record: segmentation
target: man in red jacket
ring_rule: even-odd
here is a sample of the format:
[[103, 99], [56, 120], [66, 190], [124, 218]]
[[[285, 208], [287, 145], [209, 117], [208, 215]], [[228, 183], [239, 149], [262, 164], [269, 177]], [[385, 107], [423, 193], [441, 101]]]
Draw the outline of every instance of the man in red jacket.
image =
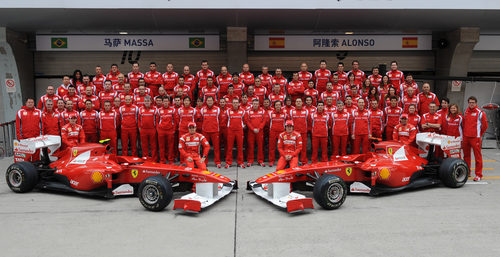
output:
[[397, 106], [398, 100], [396, 96], [391, 96], [390, 101], [391, 106], [385, 108], [384, 114], [384, 118], [386, 126], [386, 139], [388, 140], [392, 138], [394, 128], [399, 122], [400, 117], [403, 112], [402, 108]]
[[132, 71], [127, 74], [128, 82], [130, 83], [132, 90], [138, 87], [138, 80], [142, 78], [144, 78], [144, 74], [140, 72], [139, 63], [135, 61], [132, 64]]
[[298, 166], [298, 156], [302, 148], [302, 143], [303, 145], [301, 134], [295, 131], [294, 130], [294, 124], [292, 120], [287, 120], [285, 124], [285, 132], [283, 132], [279, 135], [278, 144], [278, 149], [280, 153], [280, 157], [278, 161], [276, 171], [281, 170], [285, 168], [288, 163], [290, 168], [294, 168]]
[[302, 147], [300, 155], [300, 160], [303, 165], [308, 164], [307, 153], [307, 142], [308, 122], [310, 113], [303, 105], [302, 97], [295, 100], [295, 109], [290, 110], [290, 118], [293, 122], [296, 132], [300, 133], [302, 140]]
[[58, 112], [54, 111], [54, 103], [51, 99], [47, 99], [45, 103], [45, 108], [41, 115], [42, 133], [44, 135], [60, 135], [60, 129], [62, 128], [63, 124], [62, 119], [61, 121], [61, 116]]
[[412, 125], [408, 123], [408, 114], [405, 113], [401, 115], [400, 122], [394, 129], [393, 136], [393, 140], [396, 141], [400, 142], [406, 145], [414, 145], [415, 140], [417, 132], [417, 129]]
[[328, 129], [330, 125], [331, 121], [330, 117], [324, 110], [324, 102], [318, 100], [317, 107], [317, 111], [310, 114], [310, 121], [312, 128], [312, 148], [313, 148], [311, 160], [313, 164], [318, 162], [318, 150], [321, 145], [322, 156], [321, 154], [321, 161], [324, 162], [328, 161], [327, 145], [328, 143]]
[[[189, 132], [181, 136], [179, 140], [179, 150], [181, 154], [185, 158], [184, 161], [188, 167], [193, 168], [196, 163], [197, 168], [207, 170], [205, 162], [208, 153], [210, 149], [210, 146], [207, 140], [202, 134], [196, 133], [196, 123], [191, 121], [188, 125], [188, 130]], [[200, 145], [203, 149], [201, 158], [200, 156]]]
[[225, 168], [229, 168], [232, 164], [233, 157], [232, 154], [232, 150], [234, 145], [234, 141], [236, 140], [237, 146], [237, 162], [240, 168], [245, 168], [243, 157], [243, 127], [247, 124], [248, 118], [246, 111], [239, 107], [239, 100], [235, 98], [232, 102], [232, 108], [226, 111], [227, 123], [227, 131], [228, 135], [226, 151], [226, 164]]
[[379, 104], [377, 100], [373, 99], [370, 104], [370, 128], [372, 135], [372, 136], [377, 138], [382, 139], [382, 137], [384, 126], [384, 115], [383, 111], [378, 108]]
[[82, 127], [85, 132], [85, 137], [87, 142], [97, 143], [98, 141], [98, 133], [99, 115], [97, 111], [93, 109], [93, 104], [91, 100], [86, 100], [85, 103], [85, 108], [84, 110], [80, 112], [80, 120], [81, 118]]
[[120, 126], [120, 122], [119, 115], [117, 111], [112, 110], [111, 102], [106, 100], [103, 104], [103, 110], [99, 114], [99, 119], [98, 117], [99, 122], [100, 140], [110, 139], [110, 145], [112, 153], [116, 155], [117, 153], [117, 130]]
[[292, 81], [289, 82], [287, 87], [288, 95], [292, 97], [292, 101], [295, 102], [296, 99], [304, 96], [305, 85], [299, 80], [299, 76], [298, 73], [293, 73]]
[[[248, 133], [247, 166], [249, 167], [253, 164], [254, 160], [254, 154], [255, 144], [257, 144], [257, 160], [260, 166], [265, 167], [264, 161], [263, 146], [264, 141], [263, 134], [263, 129], [267, 121], [268, 116], [265, 110], [259, 106], [259, 99], [254, 99], [252, 102], [252, 108], [248, 112], [248, 116], [249, 120], [248, 125]], [[256, 79], [260, 80], [259, 78]]]
[[149, 66], [150, 71], [149, 71], [145, 74], [144, 79], [149, 89], [150, 88], [154, 97], [158, 94], [158, 88], [162, 85], [163, 81], [162, 75], [161, 73], [157, 71], [157, 66], [155, 62], [151, 62]]
[[362, 148], [362, 153], [368, 153], [370, 144], [369, 137], [371, 137], [370, 124], [370, 115], [369, 111], [365, 109], [365, 102], [362, 98], [358, 100], [358, 110], [353, 111], [353, 118], [352, 133], [353, 145], [352, 154], [360, 154], [360, 145]]
[[176, 113], [174, 107], [170, 106], [170, 101], [168, 97], [163, 97], [163, 107], [158, 110], [157, 115], [158, 124], [157, 128], [158, 136], [158, 141], [160, 156], [160, 163], [175, 163], [175, 158], [174, 148], [175, 142], [174, 137], [176, 129], [176, 125], [175, 121]]
[[174, 71], [174, 69], [173, 64], [169, 63], [166, 67], [166, 72], [162, 74], [163, 86], [167, 92], [168, 95], [173, 95], [174, 91], [173, 92], [174, 87], [178, 84], [179, 74]]
[[286, 112], [282, 108], [282, 102], [277, 100], [274, 104], [274, 110], [270, 111], [268, 121], [269, 119], [269, 144], [268, 142], [269, 148], [269, 166], [272, 167], [275, 161], [275, 152], [279, 135], [284, 131], [284, 125], [287, 118]]
[[239, 80], [246, 85], [244, 86], [247, 87], [254, 84], [254, 76], [250, 71], [249, 64], [244, 64], [242, 67], [242, 71], [239, 75]]
[[487, 129], [488, 127], [486, 114], [482, 110], [477, 107], [477, 98], [473, 96], [468, 98], [468, 107], [464, 113], [463, 143], [464, 159], [470, 168], [471, 166], [471, 147], [474, 153], [475, 163], [475, 175], [474, 181], [480, 181], [484, 175], [482, 173], [483, 163], [481, 151], [481, 138]]
[[45, 109], [47, 100], [52, 100], [53, 102], [57, 102], [57, 100], [62, 99], [62, 98], [55, 94], [55, 90], [53, 86], [49, 85], [46, 90], [46, 94], [41, 97], [36, 108], [43, 111]]
[[130, 142], [132, 156], [137, 156], [137, 125], [138, 107], [132, 104], [132, 97], [128, 95], [125, 98], [125, 105], [120, 107], [119, 109], [121, 128], [122, 151], [122, 155], [127, 156], [128, 154], [128, 147]]
[[336, 156], [343, 155], [341, 156], [347, 155], [347, 144], [348, 142], [350, 122], [352, 118], [351, 116], [352, 114], [348, 112], [344, 109], [344, 103], [341, 101], [337, 101], [337, 110], [332, 115], [333, 124], [332, 132], [333, 138], [332, 143], [333, 147], [332, 156], [332, 160]]
[[[17, 112], [16, 121], [16, 137], [18, 140], [30, 138], [40, 136], [41, 132], [41, 118], [42, 112], [35, 108], [35, 102], [33, 98], [28, 98], [24, 106]], [[39, 151], [32, 155], [32, 161], [39, 160]]]
[[[148, 156], [152, 158], [154, 162], [158, 162], [157, 149], [157, 144], [156, 127], [158, 123], [156, 117], [157, 119], [157, 111], [156, 107], [152, 106], [152, 96], [146, 95], [144, 101], [144, 106], [140, 107], [138, 113], [138, 125], [140, 137], [143, 158]], [[151, 154], [148, 154], [150, 150]]]
[[202, 133], [209, 142], [211, 142], [214, 148], [214, 161], [217, 167], [217, 168], [221, 168], [220, 147], [219, 129], [219, 125], [221, 120], [221, 109], [214, 105], [214, 96], [207, 96], [206, 101], [206, 106], [201, 108], [202, 126]]
[[326, 60], [321, 60], [320, 63], [320, 69], [316, 70], [314, 74], [315, 84], [319, 94], [320, 94], [326, 90], [326, 84], [331, 78], [331, 71], [327, 69], [327, 64]]
[[85, 143], [85, 134], [83, 129], [81, 125], [77, 124], [77, 116], [72, 114], [69, 118], [69, 123], [63, 126], [61, 130], [61, 137], [63, 149], [70, 147], [76, 146], [80, 144]]

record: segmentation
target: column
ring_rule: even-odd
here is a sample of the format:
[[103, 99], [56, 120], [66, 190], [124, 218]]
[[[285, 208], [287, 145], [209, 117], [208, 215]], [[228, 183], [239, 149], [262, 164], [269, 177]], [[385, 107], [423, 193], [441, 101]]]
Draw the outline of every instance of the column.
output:
[[247, 63], [247, 27], [227, 27], [227, 63], [229, 72], [233, 73], [234, 72], [240, 72], [243, 64]]

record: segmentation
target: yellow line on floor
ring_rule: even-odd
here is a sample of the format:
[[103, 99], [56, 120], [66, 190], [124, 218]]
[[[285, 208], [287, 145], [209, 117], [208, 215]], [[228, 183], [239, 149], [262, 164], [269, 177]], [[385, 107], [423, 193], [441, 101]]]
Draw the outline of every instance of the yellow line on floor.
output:
[[[484, 177], [481, 179], [500, 179], [500, 177]], [[473, 177], [469, 177], [469, 179], [473, 179]]]
[[483, 160], [483, 162], [496, 162], [496, 160]]
[[[494, 170], [494, 168], [483, 168], [483, 170]], [[475, 170], [475, 168], [471, 168], [471, 170]]]

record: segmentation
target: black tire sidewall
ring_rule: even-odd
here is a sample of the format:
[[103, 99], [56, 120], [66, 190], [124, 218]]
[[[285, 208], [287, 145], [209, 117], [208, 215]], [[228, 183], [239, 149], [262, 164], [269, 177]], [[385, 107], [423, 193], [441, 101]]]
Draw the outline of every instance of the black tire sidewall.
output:
[[[6, 180], [9, 187], [12, 191], [19, 193], [23, 193], [28, 192], [34, 189], [38, 182], [38, 172], [33, 164], [26, 162], [21, 162], [19, 163], [15, 163], [9, 166], [6, 172]], [[20, 173], [22, 181], [20, 185], [16, 187], [10, 183], [9, 176], [13, 171], [17, 171]]]
[[[319, 178], [316, 182], [313, 192], [314, 198], [319, 205], [325, 209], [331, 210], [339, 208], [344, 202], [346, 198], [347, 194], [347, 186], [343, 179], [335, 175], [325, 174]], [[328, 198], [328, 192], [332, 186], [339, 186], [343, 189], [343, 193], [339, 202], [331, 202]]]
[[[164, 209], [171, 202], [173, 195], [171, 184], [164, 177], [160, 176], [153, 176], [143, 180], [140, 185], [137, 193], [139, 200], [143, 206], [147, 209], [151, 211], [160, 211]], [[143, 191], [144, 187], [150, 185], [151, 185], [157, 188], [159, 195], [158, 200], [153, 204], [147, 203], [144, 199]]]
[[[457, 188], [462, 186], [467, 182], [470, 171], [469, 167], [467, 165], [464, 160], [456, 158], [446, 158], [442, 163], [439, 170], [439, 176], [442, 182], [445, 186], [453, 188]], [[467, 173], [464, 180], [462, 181], [457, 181], [453, 173], [457, 169], [462, 166], [465, 167]]]

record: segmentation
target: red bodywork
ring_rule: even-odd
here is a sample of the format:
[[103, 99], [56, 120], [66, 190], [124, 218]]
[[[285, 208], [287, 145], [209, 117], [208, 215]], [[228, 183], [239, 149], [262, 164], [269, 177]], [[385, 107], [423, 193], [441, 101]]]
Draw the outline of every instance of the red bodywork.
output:
[[105, 186], [110, 189], [119, 184], [138, 184], [148, 177], [158, 175], [168, 176], [171, 182], [212, 183], [227, 183], [232, 180], [224, 176], [213, 172], [172, 165], [155, 163], [138, 157], [118, 156], [111, 154], [106, 154], [107, 150], [105, 145], [89, 143], [67, 149], [55, 154], [59, 159], [51, 163], [50, 167], [56, 169], [55, 173], [67, 177], [70, 183], [71, 187], [78, 190], [87, 191], [99, 188]]

